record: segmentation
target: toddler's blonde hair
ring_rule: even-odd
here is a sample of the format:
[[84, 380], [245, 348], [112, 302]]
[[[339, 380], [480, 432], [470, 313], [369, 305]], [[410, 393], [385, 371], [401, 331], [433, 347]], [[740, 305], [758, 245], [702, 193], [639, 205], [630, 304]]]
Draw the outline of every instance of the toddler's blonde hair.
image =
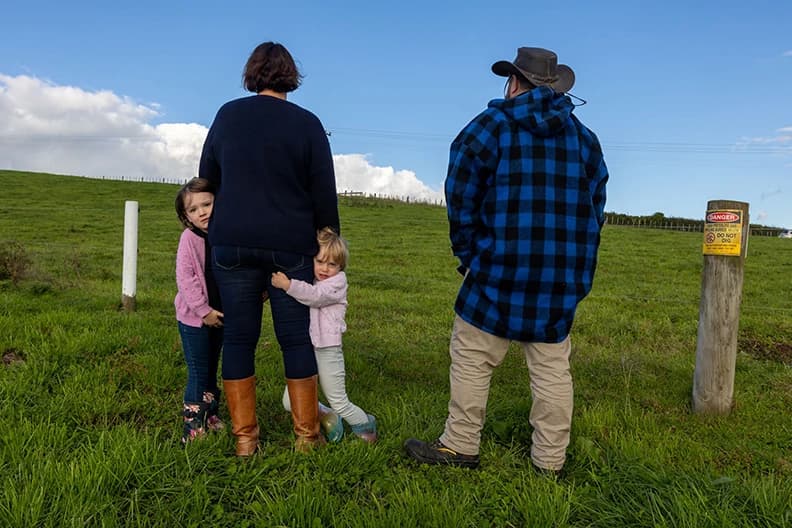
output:
[[319, 245], [320, 251], [324, 250], [326, 257], [338, 264], [341, 270], [345, 270], [349, 256], [348, 244], [332, 227], [325, 227], [317, 231], [317, 240]]

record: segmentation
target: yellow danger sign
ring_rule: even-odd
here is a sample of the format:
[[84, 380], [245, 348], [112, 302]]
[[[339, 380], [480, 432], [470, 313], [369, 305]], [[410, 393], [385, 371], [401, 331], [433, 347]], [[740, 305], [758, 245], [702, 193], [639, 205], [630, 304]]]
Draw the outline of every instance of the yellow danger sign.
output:
[[712, 255], [741, 256], [741, 240], [743, 224], [743, 214], [741, 210], [707, 210], [704, 228], [703, 255]]

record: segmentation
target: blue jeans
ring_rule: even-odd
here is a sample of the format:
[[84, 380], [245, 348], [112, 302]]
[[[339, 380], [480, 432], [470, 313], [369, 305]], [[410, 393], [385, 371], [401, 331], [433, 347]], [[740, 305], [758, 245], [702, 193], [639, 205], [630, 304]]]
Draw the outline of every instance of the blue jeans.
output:
[[178, 322], [178, 327], [182, 342], [182, 346], [188, 371], [188, 378], [184, 396], [184, 402], [193, 403], [203, 402], [203, 392], [211, 392], [217, 396], [219, 389], [217, 383], [217, 371], [220, 354], [223, 343], [223, 329], [204, 326], [199, 328], [188, 326]]
[[309, 377], [318, 374], [314, 352], [309, 333], [309, 308], [288, 295], [282, 290], [271, 285], [271, 274], [277, 271], [284, 272], [288, 277], [311, 283], [313, 279], [313, 257], [288, 252], [231, 246], [214, 246], [213, 270], [223, 304], [225, 337], [223, 352], [222, 374], [224, 379], [234, 380], [246, 378], [255, 374], [255, 349], [260, 336], [263, 307], [262, 293], [266, 290], [269, 296], [275, 334], [282, 351], [286, 378], [297, 379]]

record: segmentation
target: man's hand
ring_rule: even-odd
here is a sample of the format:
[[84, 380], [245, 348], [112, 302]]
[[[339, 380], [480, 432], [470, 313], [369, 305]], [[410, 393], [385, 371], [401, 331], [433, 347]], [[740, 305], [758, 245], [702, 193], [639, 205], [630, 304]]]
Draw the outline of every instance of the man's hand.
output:
[[273, 286], [281, 289], [285, 291], [289, 289], [291, 281], [283, 272], [277, 272], [272, 274], [271, 282]]

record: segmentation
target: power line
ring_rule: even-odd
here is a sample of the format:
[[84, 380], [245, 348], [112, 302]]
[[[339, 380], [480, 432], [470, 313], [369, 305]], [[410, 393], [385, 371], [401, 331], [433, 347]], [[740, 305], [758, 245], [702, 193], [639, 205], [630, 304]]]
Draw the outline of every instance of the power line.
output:
[[[603, 142], [603, 148], [609, 150], [645, 152], [689, 153], [704, 154], [712, 153], [719, 154], [792, 154], [792, 139], [789, 145], [773, 145], [754, 143], [733, 144], [672, 142], [636, 142], [615, 140], [611, 142]], [[382, 139], [409, 140], [421, 139], [425, 140], [450, 142], [457, 134], [428, 133], [422, 132], [375, 129], [339, 127], [337, 128], [328, 128], [329, 134], [362, 136]]]
[[[601, 143], [604, 149], [610, 151], [664, 153], [721, 154], [765, 154], [792, 155], [792, 145], [771, 145], [759, 143], [726, 144], [721, 143], [655, 142], [643, 142], [614, 140]], [[77, 135], [49, 134], [2, 134], [0, 138], [0, 143], [53, 142], [75, 143], [86, 142], [118, 142], [153, 143], [164, 142], [163, 138], [145, 134], [125, 135], [118, 134], [108, 135], [91, 134]], [[355, 136], [394, 141], [417, 141], [450, 143], [456, 134], [345, 127], [329, 127], [325, 133], [331, 138], [342, 136]]]
[[619, 142], [615, 143], [603, 143], [603, 147], [609, 150], [648, 152], [719, 154], [792, 154], [792, 146], [776, 146], [753, 144], [713, 144], [658, 142]]

